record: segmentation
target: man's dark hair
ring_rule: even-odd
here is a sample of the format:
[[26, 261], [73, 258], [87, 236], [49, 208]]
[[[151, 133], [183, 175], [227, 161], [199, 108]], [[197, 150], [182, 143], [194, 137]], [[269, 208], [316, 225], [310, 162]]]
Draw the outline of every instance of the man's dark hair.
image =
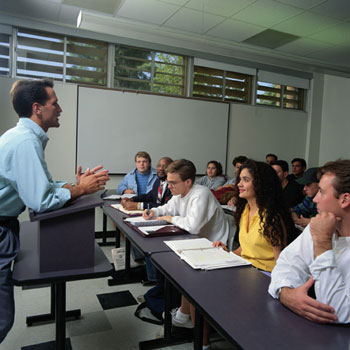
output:
[[318, 178], [320, 179], [323, 175], [327, 173], [334, 174], [335, 178], [333, 179], [334, 195], [337, 199], [342, 193], [350, 193], [350, 160], [343, 160], [339, 159], [335, 161], [328, 162], [318, 169]]
[[184, 159], [179, 159], [181, 160], [176, 160], [170, 164], [169, 165], [166, 170], [167, 173], [178, 173], [182, 181], [186, 181], [187, 179], [191, 179], [192, 183], [192, 185], [195, 181], [196, 170], [195, 166], [191, 161]]
[[274, 157], [276, 162], [278, 159], [277, 155], [270, 153], [268, 154], [267, 154], [265, 158], [267, 159], [269, 157]]
[[42, 80], [19, 80], [14, 83], [11, 89], [10, 94], [12, 102], [14, 109], [20, 118], [23, 117], [30, 118], [32, 115], [32, 105], [36, 102], [44, 106], [49, 98], [48, 94], [46, 90], [47, 87], [53, 88], [54, 84], [52, 80], [48, 79], [44, 79]]
[[276, 165], [280, 166], [283, 172], [289, 172], [289, 167], [288, 163], [284, 160], [279, 160], [275, 161], [269, 164], [272, 165], [270, 166]]
[[236, 166], [237, 163], [243, 164], [247, 159], [247, 157], [243, 156], [238, 156], [234, 158], [232, 163], [234, 167], [235, 166]]
[[294, 158], [291, 162], [292, 165], [294, 162], [300, 162], [302, 167], [304, 167], [306, 170], [307, 165], [305, 160], [301, 158]]

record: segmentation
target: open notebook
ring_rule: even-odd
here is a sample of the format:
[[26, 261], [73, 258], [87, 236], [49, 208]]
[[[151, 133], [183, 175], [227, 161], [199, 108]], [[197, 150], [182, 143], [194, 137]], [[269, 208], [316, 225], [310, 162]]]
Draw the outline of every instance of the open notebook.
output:
[[168, 241], [164, 241], [170, 248], [193, 268], [196, 269], [202, 269], [207, 270], [230, 267], [247, 265], [251, 265], [251, 263], [231, 252], [227, 252], [220, 248], [213, 247], [212, 242], [205, 238], [200, 238], [198, 239], [184, 240]]

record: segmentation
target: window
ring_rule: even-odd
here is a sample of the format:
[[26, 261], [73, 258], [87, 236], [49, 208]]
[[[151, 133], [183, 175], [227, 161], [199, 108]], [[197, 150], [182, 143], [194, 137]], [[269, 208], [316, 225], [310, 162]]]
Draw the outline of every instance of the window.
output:
[[2, 75], [9, 76], [10, 68], [10, 35], [0, 33], [0, 75]]
[[193, 89], [192, 96], [216, 99], [230, 101], [246, 103], [250, 103], [250, 98], [251, 76], [244, 74], [200, 66], [194, 66], [194, 70]]
[[115, 51], [114, 87], [154, 92], [175, 95], [185, 95], [185, 81], [186, 61], [184, 57], [178, 55], [150, 50], [117, 45]]
[[45, 77], [63, 81], [89, 84], [106, 85], [107, 81], [107, 54], [108, 44], [87, 39], [68, 37], [57, 34], [48, 33], [25, 29], [18, 29], [17, 38], [17, 66], [16, 75], [19, 76], [45, 78]]
[[262, 105], [266, 105], [274, 107], [278, 107], [282, 108], [291, 109], [304, 110], [304, 99], [305, 91], [304, 89], [288, 86], [258, 81], [256, 97], [256, 103]]

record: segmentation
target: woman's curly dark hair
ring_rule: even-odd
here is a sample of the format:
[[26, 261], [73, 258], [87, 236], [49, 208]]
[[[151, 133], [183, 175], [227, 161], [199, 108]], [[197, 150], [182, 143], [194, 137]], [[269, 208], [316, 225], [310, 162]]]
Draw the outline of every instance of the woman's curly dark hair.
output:
[[[280, 181], [274, 169], [266, 163], [249, 159], [243, 163], [243, 164], [238, 175], [237, 184], [239, 184], [241, 171], [246, 168], [249, 172], [253, 179], [254, 190], [256, 195], [256, 202], [258, 207], [261, 224], [259, 231], [261, 233], [271, 242], [272, 246], [280, 246], [285, 247], [287, 241], [290, 241], [288, 232], [294, 228], [294, 225], [289, 211], [286, 206], [282, 197], [282, 189]], [[238, 197], [235, 215], [236, 222], [239, 226], [241, 216], [247, 203], [246, 199]], [[266, 213], [264, 221], [264, 212]]]

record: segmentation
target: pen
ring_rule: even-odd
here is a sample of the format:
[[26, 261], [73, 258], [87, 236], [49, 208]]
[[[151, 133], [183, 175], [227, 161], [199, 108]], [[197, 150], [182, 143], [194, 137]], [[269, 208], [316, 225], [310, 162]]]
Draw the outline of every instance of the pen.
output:
[[149, 204], [148, 202], [147, 207], [147, 215], [149, 216], [150, 215]]

